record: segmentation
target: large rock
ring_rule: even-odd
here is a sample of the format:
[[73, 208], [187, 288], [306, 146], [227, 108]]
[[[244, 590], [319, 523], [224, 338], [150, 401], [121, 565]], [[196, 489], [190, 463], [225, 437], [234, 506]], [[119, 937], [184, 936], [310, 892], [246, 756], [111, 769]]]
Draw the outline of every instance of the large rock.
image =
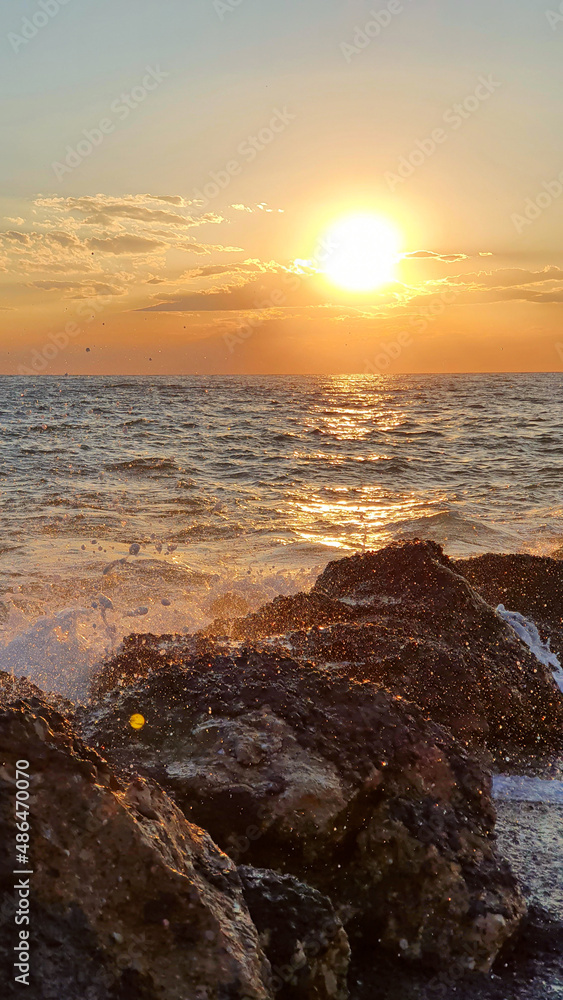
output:
[[[498, 951], [518, 925], [525, 908], [510, 871], [497, 857], [493, 838], [494, 814], [490, 796], [490, 778], [445, 730], [427, 721], [418, 709], [386, 691], [279, 656], [248, 651], [236, 656], [190, 656], [186, 651], [173, 657], [169, 642], [163, 658], [160, 641], [143, 638], [144, 670], [150, 671], [130, 687], [117, 687], [81, 713], [81, 733], [121, 769], [133, 769], [155, 778], [170, 791], [187, 816], [208, 829], [216, 841], [238, 861], [295, 875], [331, 897], [343, 919], [361, 923], [364, 938], [383, 945], [405, 958], [461, 969], [488, 970]], [[147, 722], [137, 733], [130, 729], [129, 718], [141, 712]], [[127, 679], [131, 668], [129, 645], [124, 666]], [[119, 675], [119, 656], [112, 666], [113, 677]], [[148, 666], [152, 647], [152, 672]]]
[[559, 1000], [563, 991], [563, 925], [537, 906], [532, 905], [522, 923], [518, 932], [501, 952], [490, 974], [469, 976], [454, 981], [447, 967], [431, 972], [425, 970], [413, 975], [413, 969], [388, 959], [380, 953], [375, 956], [369, 951], [362, 953], [355, 948], [355, 958], [349, 974], [351, 997], [355, 1000]]
[[502, 603], [509, 610], [518, 612], [534, 621], [545, 639], [549, 638], [553, 648], [563, 663], [563, 560], [526, 554], [503, 555], [487, 554], [479, 557], [455, 561], [455, 567], [486, 600], [495, 607]]
[[244, 895], [252, 918], [259, 932], [261, 943], [272, 967], [272, 988], [280, 1000], [348, 1000], [347, 976], [350, 957], [350, 948], [346, 933], [330, 901], [320, 893], [289, 875], [281, 875], [271, 870], [261, 870], [241, 865], [238, 871], [242, 882]]
[[247, 618], [215, 622], [205, 631], [209, 639], [222, 635], [233, 641], [252, 642], [257, 648], [282, 648], [297, 657], [344, 670], [349, 676], [379, 682], [420, 705], [433, 719], [451, 728], [457, 737], [475, 745], [487, 741], [492, 748], [516, 744], [535, 747], [563, 745], [563, 697], [549, 668], [538, 661], [490, 605], [476, 592], [434, 541], [396, 543], [382, 550], [329, 563], [310, 594], [279, 598]]
[[[271, 1000], [270, 971], [245, 903], [235, 866], [202, 829], [192, 825], [159, 787], [141, 778], [123, 782], [113, 777], [105, 761], [75, 736], [64, 716], [33, 687], [0, 674], [0, 815], [1, 959], [4, 996], [73, 1000], [124, 1000], [132, 996], [156, 1000]], [[16, 863], [15, 842], [16, 763], [28, 760], [30, 768], [19, 767], [30, 779], [30, 864]], [[13, 874], [15, 868], [31, 869], [31, 923], [17, 927], [14, 922], [14, 885], [20, 877]], [[31, 971], [29, 987], [14, 982], [14, 950], [20, 930], [30, 930]]]

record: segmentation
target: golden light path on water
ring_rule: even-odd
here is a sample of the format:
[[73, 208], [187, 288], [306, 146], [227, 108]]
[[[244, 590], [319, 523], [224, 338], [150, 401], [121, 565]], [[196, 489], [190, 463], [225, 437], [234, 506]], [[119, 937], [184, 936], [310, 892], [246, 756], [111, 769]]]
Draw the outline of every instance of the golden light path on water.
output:
[[[206, 627], [234, 594], [237, 608], [254, 611], [279, 595], [309, 590], [329, 560], [408, 538], [433, 538], [452, 556], [524, 551], [549, 556], [563, 545], [560, 448], [561, 375], [526, 376], [317, 376], [234, 378], [174, 377], [158, 379], [116, 378], [41, 380], [41, 387], [7, 379], [1, 384], [6, 403], [2, 417], [4, 471], [0, 500], [4, 534], [0, 546], [0, 663], [5, 671], [21, 673], [76, 700], [86, 695], [90, 671], [129, 633], [190, 634]], [[366, 357], [378, 347], [373, 338], [365, 345]]]
[[[379, 434], [393, 432], [409, 419], [405, 408], [389, 407], [385, 392], [381, 392], [381, 400], [371, 398], [369, 405], [338, 405], [339, 393], [349, 402], [350, 390], [358, 387], [358, 377], [334, 377], [325, 405], [314, 405], [305, 419], [305, 428], [339, 443], [339, 454], [332, 453], [328, 448], [316, 451], [295, 450], [293, 458], [312, 463], [322, 463], [327, 469], [327, 485], [319, 489], [289, 490], [284, 515], [300, 540], [340, 549], [363, 548], [384, 543], [391, 535], [392, 527], [436, 512], [436, 502], [441, 500], [434, 494], [432, 506], [421, 499], [420, 492], [406, 490], [401, 495], [393, 475], [389, 487], [380, 483], [358, 485], [358, 466], [364, 463], [366, 481], [378, 476], [378, 465], [382, 476], [398, 460], [384, 451], [358, 450], [357, 444], [369, 440], [375, 429]], [[354, 484], [334, 485], [334, 473], [341, 469], [343, 476], [354, 467]], [[347, 440], [353, 446], [347, 454], [341, 447]], [[443, 503], [448, 500], [444, 492]]]
[[[366, 487], [361, 489], [344, 487], [337, 490], [333, 487], [330, 492], [341, 494], [330, 501], [326, 495], [314, 494], [292, 498], [289, 503], [289, 518], [292, 528], [301, 540], [331, 547], [346, 549], [356, 548], [363, 549], [383, 543], [392, 536], [391, 527], [401, 522], [424, 517], [436, 511], [414, 494], [406, 494], [398, 504], [396, 492], [386, 497], [386, 491], [380, 487]], [[341, 527], [341, 533], [335, 533], [335, 523]]]

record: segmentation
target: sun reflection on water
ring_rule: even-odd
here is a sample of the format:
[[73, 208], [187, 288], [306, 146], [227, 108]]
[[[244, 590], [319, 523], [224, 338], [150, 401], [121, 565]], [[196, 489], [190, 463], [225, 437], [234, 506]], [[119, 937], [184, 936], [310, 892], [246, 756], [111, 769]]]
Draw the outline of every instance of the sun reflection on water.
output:
[[327, 488], [314, 492], [303, 491], [288, 498], [288, 518], [293, 530], [301, 540], [337, 548], [354, 550], [380, 546], [394, 536], [392, 528], [401, 522], [423, 517], [436, 512], [434, 507], [427, 504], [415, 493], [406, 493], [400, 497], [381, 486], [367, 486], [362, 488], [351, 487]]
[[[385, 435], [404, 427], [407, 434], [410, 423], [408, 409], [396, 406], [396, 397], [391, 401], [385, 381], [374, 387], [373, 380], [368, 386], [360, 376], [337, 376], [330, 381], [324, 398], [311, 407], [304, 420], [304, 434], [322, 439], [322, 449], [296, 448], [293, 458], [310, 463], [315, 472], [314, 481], [288, 490], [284, 512], [291, 527], [300, 540], [341, 549], [355, 550], [385, 544], [394, 534], [392, 530], [402, 523], [436, 513], [436, 504], [441, 498], [434, 496], [431, 504], [424, 500], [419, 491], [410, 490], [406, 481], [400, 490], [401, 477], [408, 473], [409, 458], [401, 448], [401, 455], [391, 445], [392, 437], [387, 448]], [[342, 485], [334, 483], [335, 471], [342, 480]], [[342, 450], [342, 442], [350, 442], [350, 448]], [[365, 446], [372, 438], [372, 446]]]
[[328, 405], [322, 407], [317, 405], [312, 407], [304, 422], [306, 431], [318, 433], [339, 441], [358, 441], [369, 437], [375, 431], [380, 432], [389, 432], [400, 426], [407, 416], [404, 411], [390, 411], [384, 408], [371, 406], [364, 406], [351, 409]]

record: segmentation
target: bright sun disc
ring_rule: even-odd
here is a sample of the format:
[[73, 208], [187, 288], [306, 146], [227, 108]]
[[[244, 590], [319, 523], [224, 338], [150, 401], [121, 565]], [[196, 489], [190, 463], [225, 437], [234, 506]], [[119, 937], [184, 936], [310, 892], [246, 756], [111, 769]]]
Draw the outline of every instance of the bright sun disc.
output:
[[359, 214], [341, 219], [329, 229], [323, 242], [325, 257], [322, 268], [325, 274], [334, 284], [351, 291], [367, 291], [372, 290], [394, 279], [394, 271], [400, 250], [400, 235], [386, 222], [377, 216], [366, 214]]

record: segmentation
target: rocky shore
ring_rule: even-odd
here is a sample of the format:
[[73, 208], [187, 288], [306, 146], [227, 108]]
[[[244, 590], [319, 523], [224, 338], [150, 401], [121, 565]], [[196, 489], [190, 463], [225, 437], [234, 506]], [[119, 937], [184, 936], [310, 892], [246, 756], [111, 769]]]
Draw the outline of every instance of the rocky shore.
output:
[[544, 568], [528, 563], [529, 582], [501, 572], [503, 556], [496, 575], [473, 560], [454, 563], [432, 542], [408, 542], [329, 564], [309, 593], [280, 599], [245, 617], [218, 619], [203, 632], [192, 636], [132, 635], [93, 678], [89, 704], [77, 706], [39, 690], [28, 681], [0, 674], [1, 826], [0, 978], [7, 998], [20, 995], [13, 973], [16, 762], [29, 760], [32, 915], [30, 928], [31, 1000], [126, 1000], [359, 1000], [439, 997], [543, 1000], [563, 988], [563, 915], [529, 887], [526, 868], [530, 835], [522, 828], [520, 855], [511, 848], [523, 810], [501, 808], [501, 838], [497, 833], [490, 764], [498, 756], [551, 754], [563, 751], [563, 697], [548, 666], [542, 664], [494, 609], [495, 601], [523, 614], [538, 611], [530, 596], [537, 585], [544, 610], [537, 624], [556, 640], [562, 612], [549, 597], [560, 567], [551, 559]]

